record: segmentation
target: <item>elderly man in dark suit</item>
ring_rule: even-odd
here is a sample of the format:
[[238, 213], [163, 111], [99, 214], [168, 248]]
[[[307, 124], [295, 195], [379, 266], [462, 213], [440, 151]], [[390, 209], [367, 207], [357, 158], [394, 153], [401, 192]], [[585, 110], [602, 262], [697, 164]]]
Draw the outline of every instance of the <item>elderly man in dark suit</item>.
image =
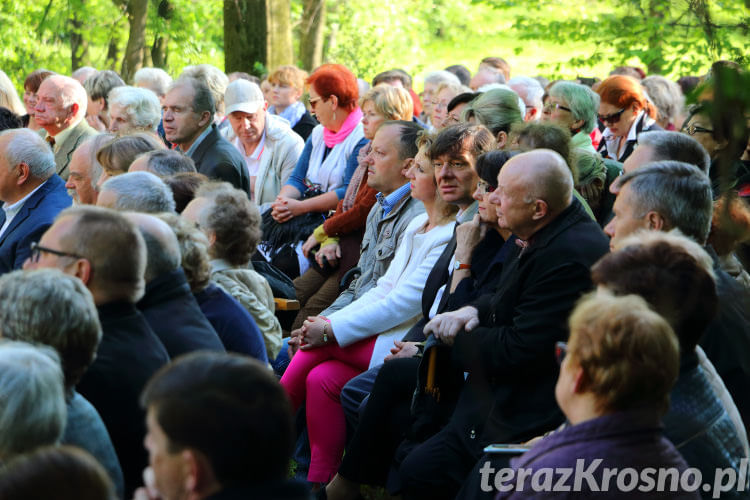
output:
[[55, 172], [55, 164], [52, 152], [42, 139], [35, 133], [27, 129], [15, 129], [0, 133], [0, 199], [3, 203], [0, 213], [0, 273], [4, 273], [21, 267], [30, 253], [30, 243], [38, 241], [60, 211], [71, 205], [72, 200], [68, 195], [63, 181]]
[[52, 75], [44, 80], [37, 91], [38, 100], [34, 111], [35, 120], [43, 129], [42, 137], [49, 143], [53, 150], [58, 175], [67, 181], [69, 173], [68, 165], [76, 148], [88, 138], [98, 133], [85, 120], [87, 105], [87, 95], [85, 90], [79, 82], [71, 78], [60, 75]]
[[194, 78], [182, 77], [171, 85], [163, 101], [163, 123], [166, 139], [176, 145], [178, 149], [194, 160], [197, 171], [209, 177], [225, 181], [250, 194], [249, 176], [243, 158], [237, 149], [219, 133], [213, 119], [215, 108], [214, 100], [208, 87], [202, 82]]

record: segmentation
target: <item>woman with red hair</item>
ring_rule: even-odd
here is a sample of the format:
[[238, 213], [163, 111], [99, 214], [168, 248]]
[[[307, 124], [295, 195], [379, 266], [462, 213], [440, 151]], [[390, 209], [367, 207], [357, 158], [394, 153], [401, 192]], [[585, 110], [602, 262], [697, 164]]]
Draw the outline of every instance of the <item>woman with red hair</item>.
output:
[[648, 101], [642, 85], [632, 77], [616, 75], [603, 80], [596, 90], [600, 97], [598, 120], [606, 127], [603, 132], [603, 140], [599, 147], [599, 152], [604, 156], [623, 163], [634, 150], [638, 135], [642, 132], [662, 129], [656, 123], [657, 110], [653, 104]]
[[[281, 251], [281, 247], [304, 240], [323, 220], [323, 215], [334, 209], [344, 196], [352, 174], [356, 168], [359, 150], [366, 144], [361, 123], [362, 113], [357, 104], [359, 95], [356, 76], [349, 70], [340, 64], [324, 64], [316, 69], [307, 79], [310, 107], [320, 124], [314, 128], [307, 141], [293, 173], [281, 190], [270, 211], [264, 215], [264, 229], [265, 241], [261, 247], [271, 259]], [[292, 279], [305, 271], [304, 259], [300, 258], [303, 269], [297, 269], [287, 255], [285, 259], [289, 265], [279, 265]]]

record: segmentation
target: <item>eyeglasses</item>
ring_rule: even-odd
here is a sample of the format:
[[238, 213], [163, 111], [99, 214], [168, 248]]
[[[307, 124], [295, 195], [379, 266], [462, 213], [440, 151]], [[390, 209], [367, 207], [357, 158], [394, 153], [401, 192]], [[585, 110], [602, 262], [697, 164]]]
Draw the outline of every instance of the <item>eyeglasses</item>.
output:
[[444, 108], [442, 109], [447, 109], [447, 107], [449, 103], [444, 101], [440, 101], [432, 100], [431, 102], [434, 108], [439, 109]]
[[495, 186], [490, 185], [490, 184], [485, 181], [481, 180], [479, 180], [477, 184], [477, 188], [480, 192], [482, 194], [492, 193], [495, 189]]
[[597, 116], [600, 122], [613, 124], [618, 123], [622, 115], [627, 108], [624, 108], [619, 111], [608, 115], [602, 115], [598, 114]]
[[558, 341], [555, 345], [555, 356], [558, 364], [561, 365], [564, 359], [567, 354], [567, 342]]
[[692, 136], [696, 133], [708, 133], [713, 134], [715, 131], [708, 129], [692, 124], [682, 127], [682, 132]]
[[572, 112], [570, 108], [560, 105], [562, 104], [556, 103], [547, 103], [543, 108], [543, 112], [548, 113], [550, 113], [555, 110], [563, 110], [568, 112]]
[[311, 109], [315, 109], [317, 103], [322, 100], [326, 100], [321, 97], [317, 97], [319, 98], [310, 99], [309, 102]]
[[32, 242], [30, 245], [30, 258], [31, 262], [38, 263], [41, 253], [48, 253], [62, 257], [84, 258], [80, 256], [75, 254], [52, 249], [40, 245], [36, 242]]

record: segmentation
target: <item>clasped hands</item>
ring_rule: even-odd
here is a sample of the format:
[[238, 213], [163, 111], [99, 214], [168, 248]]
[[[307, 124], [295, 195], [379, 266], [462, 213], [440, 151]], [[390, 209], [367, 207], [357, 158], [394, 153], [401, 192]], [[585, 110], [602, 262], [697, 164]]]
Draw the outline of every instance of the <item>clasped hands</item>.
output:
[[288, 343], [289, 347], [289, 352], [290, 359], [299, 349], [304, 351], [328, 345], [335, 342], [333, 332], [327, 320], [320, 316], [309, 316], [303, 323], [302, 327], [291, 332], [291, 336]]
[[271, 205], [271, 214], [274, 220], [280, 223], [286, 222], [303, 213], [301, 201], [285, 196], [279, 195]]
[[465, 306], [455, 311], [439, 314], [435, 316], [424, 326], [424, 334], [432, 334], [446, 345], [453, 345], [456, 336], [461, 330], [470, 331], [479, 326], [478, 310], [472, 306]]

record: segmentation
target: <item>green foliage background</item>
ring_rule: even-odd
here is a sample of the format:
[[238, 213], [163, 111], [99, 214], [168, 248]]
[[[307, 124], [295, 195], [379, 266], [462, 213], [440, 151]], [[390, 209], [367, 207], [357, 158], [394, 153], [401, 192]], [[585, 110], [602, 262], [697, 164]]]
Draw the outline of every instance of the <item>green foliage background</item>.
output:
[[[367, 80], [383, 69], [401, 67], [417, 76], [427, 70], [440, 69], [451, 64], [464, 64], [473, 71], [482, 57], [498, 54], [511, 62], [515, 74], [543, 75], [552, 78], [606, 75], [615, 64], [631, 64], [656, 68], [667, 77], [705, 73], [711, 61], [721, 58], [739, 60], [745, 57], [750, 21], [746, 0], [328, 0], [324, 59], [346, 64]], [[19, 87], [28, 73], [41, 66], [61, 73], [71, 72], [70, 40], [71, 20], [75, 14], [83, 23], [81, 32], [90, 45], [86, 65], [119, 70], [129, 30], [123, 0], [50, 0], [32, 1], [0, 0], [0, 66]], [[158, 0], [150, 1], [146, 40], [149, 46], [158, 33], [170, 36], [166, 70], [175, 76], [185, 65], [206, 62], [223, 68], [222, 0], [171, 0], [173, 16], [168, 20], [157, 16]], [[302, 0], [292, 0], [292, 22], [297, 26], [302, 15]], [[116, 58], [107, 57], [112, 40], [119, 51]], [[255, 67], [254, 61], [248, 61], [248, 72]]]

